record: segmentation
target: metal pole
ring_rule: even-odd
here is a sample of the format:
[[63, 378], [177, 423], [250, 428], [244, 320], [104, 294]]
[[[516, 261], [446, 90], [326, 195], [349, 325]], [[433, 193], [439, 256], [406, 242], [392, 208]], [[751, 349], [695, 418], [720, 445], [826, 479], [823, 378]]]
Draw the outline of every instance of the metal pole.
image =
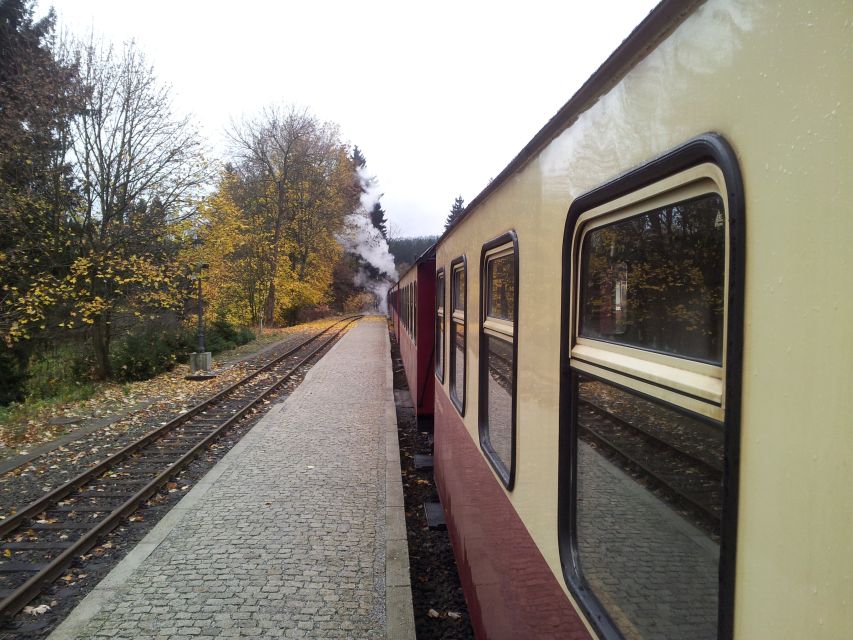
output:
[[204, 333], [203, 310], [202, 285], [202, 268], [199, 266], [198, 281], [198, 353], [200, 354], [205, 352], [205, 337]]

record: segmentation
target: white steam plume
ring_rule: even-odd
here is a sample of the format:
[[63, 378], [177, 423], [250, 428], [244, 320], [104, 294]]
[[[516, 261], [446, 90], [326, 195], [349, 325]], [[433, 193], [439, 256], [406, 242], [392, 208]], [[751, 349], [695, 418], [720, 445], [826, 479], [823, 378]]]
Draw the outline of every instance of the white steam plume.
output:
[[363, 168], [359, 166], [358, 173], [363, 191], [361, 196], [359, 209], [346, 217], [344, 231], [338, 236], [338, 240], [345, 249], [360, 256], [380, 273], [380, 280], [372, 278], [370, 273], [361, 267], [354, 278], [354, 284], [370, 291], [377, 296], [379, 306], [383, 312], [387, 311], [386, 298], [388, 290], [398, 278], [393, 256], [389, 251], [388, 244], [386, 240], [370, 221], [369, 213], [382, 194], [375, 178], [368, 177]]

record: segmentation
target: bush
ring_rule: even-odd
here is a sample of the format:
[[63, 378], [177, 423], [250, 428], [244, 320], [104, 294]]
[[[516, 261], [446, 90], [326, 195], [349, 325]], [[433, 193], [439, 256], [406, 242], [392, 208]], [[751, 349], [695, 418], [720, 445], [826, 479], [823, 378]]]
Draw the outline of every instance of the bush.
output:
[[[186, 361], [188, 354], [197, 350], [198, 338], [197, 327], [187, 328], [177, 331], [170, 330], [157, 325], [147, 325], [132, 331], [122, 340], [116, 344], [110, 356], [115, 379], [126, 381], [147, 379], [173, 368], [179, 362]], [[207, 325], [205, 333], [205, 349], [213, 353], [229, 350], [253, 340], [255, 336], [248, 328], [236, 328], [224, 318], [218, 318]]]
[[121, 381], [145, 380], [173, 368], [186, 354], [186, 345], [178, 334], [155, 325], [147, 325], [131, 332], [116, 344], [110, 356], [114, 377]]
[[9, 404], [9, 403], [22, 400], [25, 394], [26, 373], [21, 366], [18, 358], [4, 347], [0, 346], [0, 381], [0, 406]]
[[[247, 327], [237, 328], [225, 319], [218, 316], [214, 321], [207, 323], [205, 329], [205, 350], [215, 353], [230, 350], [256, 339], [254, 333]], [[188, 352], [196, 351], [198, 343], [198, 335], [197, 326], [183, 334], [183, 342], [186, 346]]]
[[30, 359], [24, 388], [27, 400], [42, 400], [54, 398], [61, 398], [66, 401], [85, 399], [91, 396], [94, 388], [91, 382], [91, 359], [82, 345], [66, 344], [51, 350], [36, 352]]

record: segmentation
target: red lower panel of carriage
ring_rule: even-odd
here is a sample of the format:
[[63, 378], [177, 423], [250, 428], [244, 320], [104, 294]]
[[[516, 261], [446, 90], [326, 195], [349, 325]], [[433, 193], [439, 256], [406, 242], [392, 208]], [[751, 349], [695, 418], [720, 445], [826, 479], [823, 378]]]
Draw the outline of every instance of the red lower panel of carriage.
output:
[[477, 638], [490, 640], [531, 638], [589, 639], [589, 633], [564, 593], [507, 497], [449, 399], [439, 390], [435, 402], [435, 475], [473, 627]]

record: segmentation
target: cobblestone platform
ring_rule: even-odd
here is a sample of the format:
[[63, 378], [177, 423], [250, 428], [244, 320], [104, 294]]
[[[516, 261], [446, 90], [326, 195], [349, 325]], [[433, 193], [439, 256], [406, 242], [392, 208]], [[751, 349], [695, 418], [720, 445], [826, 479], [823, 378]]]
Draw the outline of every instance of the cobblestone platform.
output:
[[301, 386], [283, 403], [276, 405], [49, 637], [53, 640], [85, 638], [183, 639], [250, 637], [273, 638], [342, 638], [403, 640], [414, 637], [414, 633], [388, 336], [384, 318], [372, 317], [360, 321], [310, 372]]

